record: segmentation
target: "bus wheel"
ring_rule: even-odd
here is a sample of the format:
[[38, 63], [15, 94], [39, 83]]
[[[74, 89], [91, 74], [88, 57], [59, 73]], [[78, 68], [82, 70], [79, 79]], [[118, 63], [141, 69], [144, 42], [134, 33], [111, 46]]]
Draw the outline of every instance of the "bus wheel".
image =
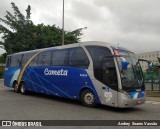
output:
[[25, 95], [27, 93], [26, 88], [26, 86], [24, 82], [23, 81], [20, 85], [20, 91], [22, 95]]
[[14, 87], [14, 91], [17, 93], [19, 93], [19, 87], [17, 82], [14, 82], [13, 87]]
[[94, 93], [90, 90], [88, 89], [87, 89], [83, 91], [81, 95], [81, 100], [83, 105], [89, 107], [95, 107], [96, 105], [96, 101]]

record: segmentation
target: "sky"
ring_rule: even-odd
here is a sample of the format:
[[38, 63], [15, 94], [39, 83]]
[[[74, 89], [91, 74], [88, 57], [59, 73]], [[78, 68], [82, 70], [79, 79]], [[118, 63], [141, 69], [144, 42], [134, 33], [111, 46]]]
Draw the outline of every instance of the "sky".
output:
[[[103, 41], [107, 42], [127, 48], [136, 53], [142, 53], [147, 52], [156, 51], [160, 50], [160, 0], [65, 0], [65, 15], [64, 13], [65, 20], [65, 30], [70, 31], [80, 28], [87, 27], [87, 29], [83, 30], [83, 34], [81, 37], [81, 41]], [[17, 5], [22, 13], [26, 15], [25, 11], [28, 5], [32, 6], [31, 7], [31, 20], [36, 24], [44, 23], [46, 25], [51, 25], [55, 24], [57, 26], [62, 27], [62, 6], [63, 0], [0, 0], [0, 17], [4, 18], [7, 10], [13, 13], [10, 2], [14, 2]], [[0, 53], [4, 52], [4, 50], [0, 49]], [[1, 35], [0, 36], [0, 40], [2, 40]]]

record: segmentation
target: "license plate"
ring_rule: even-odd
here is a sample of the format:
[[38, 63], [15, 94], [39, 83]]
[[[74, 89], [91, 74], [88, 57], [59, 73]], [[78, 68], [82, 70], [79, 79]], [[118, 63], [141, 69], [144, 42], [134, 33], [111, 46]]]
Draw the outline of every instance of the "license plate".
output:
[[138, 99], [137, 104], [141, 104], [142, 102], [143, 101], [139, 100]]

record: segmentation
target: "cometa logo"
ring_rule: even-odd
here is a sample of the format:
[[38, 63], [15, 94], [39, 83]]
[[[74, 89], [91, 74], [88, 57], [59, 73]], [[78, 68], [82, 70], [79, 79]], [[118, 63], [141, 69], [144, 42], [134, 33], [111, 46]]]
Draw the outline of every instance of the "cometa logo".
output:
[[44, 71], [45, 76], [46, 75], [50, 75], [61, 76], [68, 76], [68, 70], [62, 70], [64, 69], [58, 70], [49, 70], [47, 67]]

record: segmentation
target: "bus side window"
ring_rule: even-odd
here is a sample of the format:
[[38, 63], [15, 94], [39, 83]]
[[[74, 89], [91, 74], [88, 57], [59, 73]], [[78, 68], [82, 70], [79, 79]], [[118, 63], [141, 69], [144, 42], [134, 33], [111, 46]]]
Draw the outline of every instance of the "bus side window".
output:
[[71, 48], [69, 52], [69, 65], [75, 67], [84, 68], [88, 68], [89, 64], [89, 62], [88, 58], [83, 49], [79, 47], [74, 47], [76, 48]]
[[38, 66], [50, 66], [51, 64], [51, 51], [46, 51], [42, 52], [39, 54], [38, 61]]
[[12, 55], [14, 56], [10, 56], [7, 58], [6, 67], [19, 67], [21, 64], [21, 56], [23, 55]]
[[22, 64], [23, 67], [26, 63], [27, 54], [23, 54], [22, 60], [21, 64]]
[[93, 61], [94, 73], [95, 78], [100, 81], [103, 82], [103, 75], [102, 77], [103, 73], [102, 66], [102, 61], [104, 58], [104, 56], [110, 56], [111, 54], [110, 50], [108, 48], [99, 46], [86, 46], [86, 47], [90, 54]]
[[23, 55], [19, 54], [18, 56], [17, 54], [17, 66], [22, 66], [22, 59]]
[[[31, 53], [27, 53], [25, 59], [25, 65], [36, 53], [37, 52], [33, 52]], [[38, 54], [37, 56], [33, 58], [29, 65], [30, 66], [37, 66], [38, 62]]]
[[114, 62], [113, 57], [109, 57], [111, 58], [104, 59], [102, 62], [103, 77], [103, 82], [107, 85], [108, 85], [113, 89], [117, 90], [117, 85], [118, 81], [117, 80], [117, 76]]
[[61, 50], [55, 50], [53, 51], [52, 60], [52, 65], [55, 66], [67, 66], [68, 64], [68, 49], [63, 49]]
[[17, 62], [17, 56], [11, 56], [10, 59], [11, 57], [11, 61], [10, 66], [12, 67], [16, 67], [18, 63]]
[[9, 55], [6, 59], [6, 67], [9, 68], [10, 66], [10, 57]]
[[[37, 56], [33, 58], [29, 66], [37, 66], [38, 64], [38, 54]], [[28, 58], [28, 60], [29, 60], [29, 59]]]
[[91, 56], [93, 61], [94, 73], [95, 78], [104, 84], [115, 90], [117, 90], [118, 84], [117, 80], [117, 76], [114, 62], [113, 57], [108, 57], [113, 55], [111, 53], [111, 52], [108, 48], [99, 46], [86, 46], [86, 47], [89, 52]]
[[33, 55], [33, 53], [25, 53], [27, 54], [23, 54], [22, 62], [22, 66], [24, 66]]

